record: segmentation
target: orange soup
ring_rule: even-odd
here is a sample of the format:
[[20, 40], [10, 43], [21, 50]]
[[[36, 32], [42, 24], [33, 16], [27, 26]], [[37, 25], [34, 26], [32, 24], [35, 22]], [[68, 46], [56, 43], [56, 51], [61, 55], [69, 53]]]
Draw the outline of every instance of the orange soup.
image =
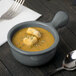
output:
[[[51, 46], [53, 45], [55, 40], [53, 35], [51, 35], [53, 34], [44, 29], [39, 27], [31, 27], [34, 29], [38, 30], [40, 32], [41, 36], [41, 38], [37, 38], [37, 42], [32, 46], [27, 46], [23, 41], [23, 39], [27, 36], [28, 36], [27, 32], [26, 34], [28, 28], [30, 28], [28, 27], [26, 28], [24, 28], [18, 31], [13, 35], [12, 42], [16, 47], [24, 51], [34, 52], [37, 51], [41, 51], [47, 49]], [[29, 35], [30, 37], [31, 35], [32, 34]]]

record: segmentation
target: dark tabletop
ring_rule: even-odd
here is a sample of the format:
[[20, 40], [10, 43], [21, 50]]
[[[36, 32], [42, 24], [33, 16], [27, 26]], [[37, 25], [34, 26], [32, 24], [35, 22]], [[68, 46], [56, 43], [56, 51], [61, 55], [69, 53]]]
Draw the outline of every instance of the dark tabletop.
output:
[[[63, 28], [57, 29], [59, 33], [60, 37], [60, 41], [58, 47], [57, 46], [57, 51], [55, 56], [51, 61], [44, 65], [39, 67], [29, 67], [21, 64], [14, 59], [10, 51], [10, 49], [8, 43], [6, 43], [2, 46], [0, 48], [0, 76], [44, 76], [44, 74], [57, 68], [61, 66], [62, 62], [63, 59], [66, 54], [72, 50], [76, 49], [76, 7], [75, 5], [76, 3], [74, 3], [72, 2], [76, 2], [75, 0], [26, 0], [25, 4], [23, 4], [30, 8], [42, 14], [43, 16], [37, 20], [40, 21], [47, 22], [51, 21], [55, 13], [60, 10], [66, 11], [69, 15], [70, 19], [68, 25], [67, 25]], [[54, 76], [76, 76], [76, 70], [74, 71], [67, 71], [63, 70], [61, 71], [56, 73]]]

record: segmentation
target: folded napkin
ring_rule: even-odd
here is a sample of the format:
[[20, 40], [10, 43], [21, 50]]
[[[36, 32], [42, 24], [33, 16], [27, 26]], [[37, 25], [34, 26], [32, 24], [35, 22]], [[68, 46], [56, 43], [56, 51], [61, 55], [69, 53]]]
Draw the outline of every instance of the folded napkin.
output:
[[[0, 21], [0, 46], [3, 44], [7, 41], [7, 34], [8, 34], [8, 32], [11, 28], [17, 24], [22, 22], [25, 22], [25, 21], [31, 21], [31, 20], [35, 20], [38, 19], [42, 15], [24, 6], [23, 5], [19, 8], [20, 13], [15, 17], [13, 19], [10, 20], [3, 20], [3, 21]], [[0, 1], [0, 16], [5, 13], [12, 4], [13, 2], [13, 0], [2, 0]], [[4, 2], [3, 2], [4, 1]], [[4, 3], [4, 4], [3, 3]], [[2, 10], [1, 10], [2, 9]], [[6, 11], [5, 11], [6, 10]]]

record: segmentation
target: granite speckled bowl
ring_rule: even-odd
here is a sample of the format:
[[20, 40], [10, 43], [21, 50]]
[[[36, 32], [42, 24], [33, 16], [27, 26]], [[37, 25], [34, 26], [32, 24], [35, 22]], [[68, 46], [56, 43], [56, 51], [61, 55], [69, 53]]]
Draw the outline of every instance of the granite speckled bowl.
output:
[[[29, 66], [39, 66], [46, 63], [51, 60], [54, 56], [56, 52], [56, 48], [58, 44], [59, 40], [59, 36], [58, 33], [55, 28], [60, 27], [61, 27], [66, 24], [67, 24], [68, 20], [68, 16], [65, 12], [61, 11], [59, 11], [55, 16], [51, 22], [47, 23], [46, 23], [35, 21], [24, 22], [16, 25], [8, 32], [8, 37], [7, 35], [8, 43], [9, 45], [12, 53], [15, 59], [21, 63]], [[53, 45], [51, 46], [50, 47], [50, 48], [40, 51], [36, 52], [31, 52], [23, 51], [19, 49], [14, 46], [11, 40], [14, 33], [23, 28], [27, 28], [25, 27], [40, 27], [45, 29], [52, 33], [55, 39], [55, 41]]]

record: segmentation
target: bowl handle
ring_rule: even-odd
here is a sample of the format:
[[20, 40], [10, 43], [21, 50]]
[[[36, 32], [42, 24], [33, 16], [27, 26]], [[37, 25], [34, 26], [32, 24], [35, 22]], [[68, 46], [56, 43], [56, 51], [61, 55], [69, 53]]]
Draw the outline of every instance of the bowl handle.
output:
[[69, 17], [65, 12], [61, 11], [60, 11], [58, 12], [57, 12], [52, 21], [47, 24], [50, 25], [51, 25], [56, 28], [61, 27], [62, 27], [68, 23]]

